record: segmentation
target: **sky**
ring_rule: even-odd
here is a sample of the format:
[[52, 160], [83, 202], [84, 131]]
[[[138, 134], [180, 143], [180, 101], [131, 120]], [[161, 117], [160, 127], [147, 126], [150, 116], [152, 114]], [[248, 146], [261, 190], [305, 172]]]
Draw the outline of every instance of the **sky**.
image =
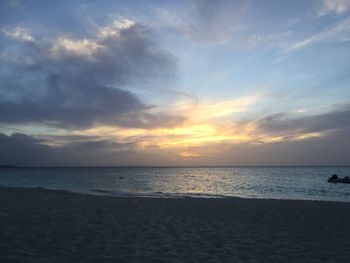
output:
[[350, 165], [350, 0], [296, 0], [290, 1], [268, 0], [242, 1], [224, 0], [148, 1], [144, 0], [124, 1], [91, 1], [1, 0], [0, 5], [0, 165], [37, 166], [143, 166], [280, 165]]

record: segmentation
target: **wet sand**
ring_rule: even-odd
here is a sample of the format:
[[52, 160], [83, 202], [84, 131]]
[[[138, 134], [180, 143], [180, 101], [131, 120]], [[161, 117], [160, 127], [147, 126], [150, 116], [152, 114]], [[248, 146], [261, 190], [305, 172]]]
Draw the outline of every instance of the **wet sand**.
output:
[[350, 262], [350, 203], [310, 201], [264, 200], [234, 198], [216, 199], [192, 198], [178, 198], [174, 199], [95, 196], [39, 189], [0, 188], [0, 262]]

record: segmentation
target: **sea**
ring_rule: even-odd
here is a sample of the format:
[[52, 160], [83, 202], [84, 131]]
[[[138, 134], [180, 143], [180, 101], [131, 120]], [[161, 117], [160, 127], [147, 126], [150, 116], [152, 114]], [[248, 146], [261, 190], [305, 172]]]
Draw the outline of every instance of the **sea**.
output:
[[98, 195], [152, 197], [175, 198], [219, 198], [232, 197], [274, 199], [311, 200], [320, 200], [350, 202], [350, 184], [328, 183], [327, 180], [332, 174], [336, 174], [340, 177], [350, 176], [350, 167], [102, 167], [76, 167], [74, 168], [0, 168], [0, 186], [11, 187], [17, 187], [42, 188], [60, 190]]

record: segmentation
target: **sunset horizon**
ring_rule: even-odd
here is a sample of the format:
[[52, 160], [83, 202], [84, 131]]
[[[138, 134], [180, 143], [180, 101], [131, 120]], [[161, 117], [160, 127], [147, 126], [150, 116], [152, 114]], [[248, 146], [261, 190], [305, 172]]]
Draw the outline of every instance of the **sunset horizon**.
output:
[[292, 263], [349, 263], [350, 253], [350, 0], [50, 0], [0, 0], [0, 263], [19, 262], [216, 263], [231, 262]]
[[[45, 1], [3, 1], [1, 5], [0, 55], [0, 165], [37, 166], [180, 166], [315, 165], [350, 165], [349, 48], [350, 21], [348, 1], [327, 1], [295, 1], [287, 3], [268, 1], [263, 4], [258, 1], [164, 1], [100, 2], [80, 1], [49, 3]], [[44, 11], [55, 10], [50, 16]]]

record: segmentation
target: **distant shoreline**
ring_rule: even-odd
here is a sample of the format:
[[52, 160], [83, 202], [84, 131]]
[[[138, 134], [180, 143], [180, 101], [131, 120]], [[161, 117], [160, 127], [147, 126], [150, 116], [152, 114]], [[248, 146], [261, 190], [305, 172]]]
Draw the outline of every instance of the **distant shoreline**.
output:
[[147, 166], [141, 166], [143, 165], [137, 166], [83, 166], [26, 166], [6, 165], [0, 165], [0, 168], [314, 168], [321, 167], [319, 168], [326, 167], [350, 167], [350, 165], [295, 165], [261, 165], [263, 166], [256, 165], [248, 166], [250, 165], [243, 166], [245, 165], [239, 166], [240, 165], [234, 166], [235, 165], [229, 166], [231, 165], [225, 166], [199, 166], [201, 165], [195, 166], [151, 166], [153, 165]]

